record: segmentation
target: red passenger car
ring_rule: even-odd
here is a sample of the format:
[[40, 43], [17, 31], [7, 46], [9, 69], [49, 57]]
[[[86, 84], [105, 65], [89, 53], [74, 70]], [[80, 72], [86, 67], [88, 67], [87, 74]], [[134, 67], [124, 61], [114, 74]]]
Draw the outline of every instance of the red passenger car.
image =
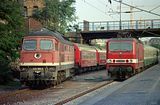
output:
[[143, 68], [144, 52], [143, 44], [140, 41], [133, 38], [113, 38], [108, 40], [107, 39], [106, 47], [107, 51], [106, 56], [107, 60], [106, 69], [107, 69], [109, 74], [113, 77], [118, 78], [125, 78], [137, 72], [141, 69]]
[[24, 37], [23, 42], [22, 49], [20, 55], [20, 67], [21, 71], [20, 74], [20, 78], [22, 82], [27, 82], [28, 85], [34, 85], [42, 83], [47, 85], [52, 83], [59, 82], [70, 76], [70, 69], [74, 67], [74, 48], [73, 43], [67, 41], [63, 39], [62, 35], [56, 32], [53, 32], [46, 29], [42, 29], [44, 30], [33, 32], [32, 32], [28, 35]]
[[96, 47], [97, 52], [96, 50], [97, 61], [97, 65], [99, 69], [105, 68], [106, 62], [106, 49]]
[[75, 65], [76, 71], [74, 72], [78, 72], [77, 73], [86, 71], [96, 69], [97, 65], [96, 50], [94, 47], [86, 45], [79, 44], [75, 43], [74, 45], [75, 51]]

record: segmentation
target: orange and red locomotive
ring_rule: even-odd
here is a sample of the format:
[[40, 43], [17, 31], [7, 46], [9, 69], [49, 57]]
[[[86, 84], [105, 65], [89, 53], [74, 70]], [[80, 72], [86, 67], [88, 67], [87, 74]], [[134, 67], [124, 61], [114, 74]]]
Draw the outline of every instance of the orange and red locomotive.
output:
[[59, 82], [70, 76], [71, 69], [74, 67], [74, 48], [73, 43], [72, 43], [68, 41], [64, 40], [61, 34], [47, 30], [48, 29], [44, 29], [40, 31], [32, 32], [28, 35], [24, 37], [23, 42], [22, 49], [20, 55], [20, 67], [21, 71], [20, 74], [20, 78], [22, 82], [26, 82], [29, 85], [34, 85], [42, 83], [47, 85], [50, 84], [54, 83]]

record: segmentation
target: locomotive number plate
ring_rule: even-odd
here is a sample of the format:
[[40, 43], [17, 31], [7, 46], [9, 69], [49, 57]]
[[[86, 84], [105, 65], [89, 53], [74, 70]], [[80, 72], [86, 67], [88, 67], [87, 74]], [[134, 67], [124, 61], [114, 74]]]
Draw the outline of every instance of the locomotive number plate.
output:
[[125, 62], [125, 60], [116, 60], [116, 62]]

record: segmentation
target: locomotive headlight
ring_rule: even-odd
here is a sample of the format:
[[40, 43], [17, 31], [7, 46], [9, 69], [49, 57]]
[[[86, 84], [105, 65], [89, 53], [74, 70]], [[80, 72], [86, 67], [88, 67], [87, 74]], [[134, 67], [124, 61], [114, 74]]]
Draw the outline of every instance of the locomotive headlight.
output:
[[134, 60], [130, 59], [130, 63], [134, 62], [132, 61]]
[[112, 63], [112, 61], [113, 60], [109, 59], [108, 58], [107, 63]]
[[41, 54], [39, 53], [35, 53], [34, 56], [36, 59], [40, 59], [41, 58]]
[[33, 71], [38, 74], [42, 72], [40, 71]]

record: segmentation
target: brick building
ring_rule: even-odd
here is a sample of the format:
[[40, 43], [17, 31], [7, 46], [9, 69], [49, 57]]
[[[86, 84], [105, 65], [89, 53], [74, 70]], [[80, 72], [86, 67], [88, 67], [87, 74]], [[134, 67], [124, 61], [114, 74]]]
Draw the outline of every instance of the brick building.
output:
[[45, 7], [45, 5], [44, 0], [22, 0], [21, 3], [23, 5], [24, 9], [24, 16], [27, 17], [32, 16], [32, 13], [33, 15], [34, 10], [39, 9], [41, 9]]
[[23, 13], [25, 18], [25, 22], [26, 32], [27, 33], [30, 31], [38, 30], [42, 28], [43, 26], [40, 22], [32, 18], [32, 16], [34, 12], [34, 10], [39, 9], [41, 9], [45, 7], [45, 3], [44, 0], [20, 0], [18, 1], [23, 7]]

